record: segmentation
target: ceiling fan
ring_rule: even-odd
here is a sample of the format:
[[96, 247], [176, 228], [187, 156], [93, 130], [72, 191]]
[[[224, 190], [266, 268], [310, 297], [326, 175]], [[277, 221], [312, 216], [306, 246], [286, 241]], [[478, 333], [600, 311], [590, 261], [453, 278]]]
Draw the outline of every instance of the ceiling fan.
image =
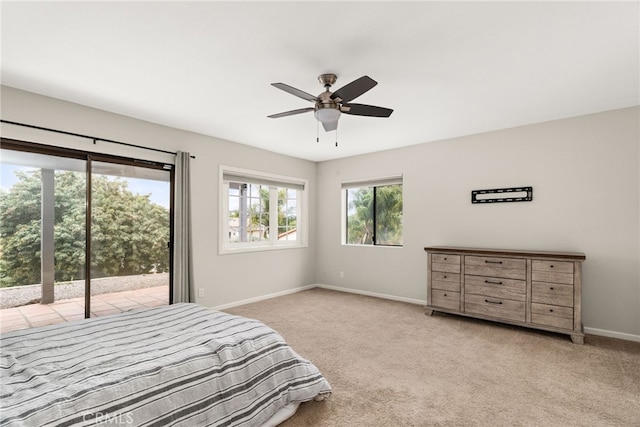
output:
[[288, 111], [268, 116], [270, 118], [278, 118], [313, 111], [316, 118], [322, 124], [325, 131], [332, 131], [337, 129], [339, 119], [342, 113], [346, 114], [373, 117], [389, 117], [394, 110], [370, 105], [350, 103], [350, 101], [360, 96], [378, 84], [368, 76], [361, 77], [332, 93], [330, 89], [337, 79], [336, 74], [323, 74], [318, 77], [319, 82], [325, 87], [325, 92], [315, 96], [283, 83], [272, 83], [273, 86], [305, 100], [315, 103], [315, 106]]

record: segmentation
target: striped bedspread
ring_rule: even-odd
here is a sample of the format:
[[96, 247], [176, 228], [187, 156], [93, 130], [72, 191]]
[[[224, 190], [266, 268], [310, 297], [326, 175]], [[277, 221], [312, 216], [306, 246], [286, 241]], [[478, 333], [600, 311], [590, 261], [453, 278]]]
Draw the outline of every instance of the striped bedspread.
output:
[[292, 402], [307, 401], [330, 394], [331, 388], [318, 369], [291, 349], [280, 335], [259, 321], [210, 310], [194, 304], [176, 304], [134, 312], [6, 333], [1, 338], [0, 381], [0, 426], [81, 426], [86, 425], [127, 426], [260, 426], [282, 407]]

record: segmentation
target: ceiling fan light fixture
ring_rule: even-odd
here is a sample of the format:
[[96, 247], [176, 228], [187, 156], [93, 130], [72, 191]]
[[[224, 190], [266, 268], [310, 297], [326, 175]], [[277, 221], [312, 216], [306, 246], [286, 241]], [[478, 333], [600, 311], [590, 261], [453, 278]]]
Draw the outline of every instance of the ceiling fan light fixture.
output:
[[315, 115], [316, 119], [322, 123], [331, 123], [337, 121], [339, 118], [341, 113], [338, 109], [334, 108], [320, 108], [315, 111]]

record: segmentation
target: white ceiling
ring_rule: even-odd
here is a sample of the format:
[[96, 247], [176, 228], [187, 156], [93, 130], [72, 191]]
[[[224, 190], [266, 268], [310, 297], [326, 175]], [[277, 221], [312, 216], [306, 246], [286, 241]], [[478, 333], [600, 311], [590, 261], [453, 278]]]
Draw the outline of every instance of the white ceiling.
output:
[[[320, 161], [640, 104], [640, 1], [621, 2], [328, 2], [2, 2], [2, 84], [121, 114], [314, 161]], [[316, 143], [317, 125], [312, 113], [273, 119], [266, 115], [313, 105], [269, 85], [279, 81], [315, 95], [323, 90], [316, 77], [325, 72], [339, 75], [334, 90], [366, 74], [380, 84], [354, 101], [395, 109], [389, 119], [342, 115], [337, 135], [320, 130], [320, 143]]]

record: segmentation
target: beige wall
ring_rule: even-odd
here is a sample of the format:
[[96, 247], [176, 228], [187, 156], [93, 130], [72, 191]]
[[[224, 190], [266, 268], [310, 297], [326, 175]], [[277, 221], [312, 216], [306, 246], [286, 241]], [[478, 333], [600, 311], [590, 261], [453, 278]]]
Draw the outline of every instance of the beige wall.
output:
[[[315, 283], [315, 245], [300, 249], [289, 249], [257, 253], [218, 255], [218, 218], [219, 214], [218, 187], [218, 164], [308, 179], [310, 190], [310, 223], [315, 224], [316, 163], [293, 158], [218, 139], [166, 127], [2, 86], [1, 99], [1, 119], [31, 124], [172, 151], [187, 151], [197, 157], [191, 163], [195, 287], [205, 289], [205, 297], [196, 300], [204, 306], [220, 306], [260, 296], [283, 292]], [[6, 137], [139, 158], [173, 162], [173, 156], [100, 142], [94, 146], [90, 141], [2, 124], [1, 135]], [[308, 240], [315, 241], [315, 228], [311, 227]]]
[[[332, 286], [419, 301], [426, 301], [426, 256], [422, 248], [431, 245], [451, 245], [477, 247], [569, 251], [585, 252], [587, 258], [584, 265], [583, 318], [586, 331], [632, 339], [640, 339], [640, 181], [639, 174], [640, 108], [631, 108], [521, 127], [321, 163], [318, 169], [318, 282]], [[404, 248], [344, 246], [340, 244], [340, 182], [389, 175], [404, 174]], [[533, 201], [509, 204], [470, 204], [470, 192], [474, 190], [518, 186], [533, 186]]]
[[[2, 86], [1, 118], [169, 150], [187, 150], [197, 157], [192, 163], [195, 276], [196, 287], [205, 289], [205, 297], [197, 301], [205, 306], [220, 306], [319, 283], [355, 291], [383, 295], [418, 302], [426, 300], [426, 259], [424, 245], [453, 245], [499, 248], [582, 251], [588, 256], [584, 266], [583, 320], [588, 332], [640, 340], [640, 108], [625, 109], [482, 134], [316, 164], [206, 136], [186, 132]], [[218, 164], [310, 179], [309, 248], [218, 256]], [[397, 248], [341, 246], [340, 182], [350, 180], [399, 174], [404, 174], [404, 247]], [[5, 137], [171, 162], [172, 156], [103, 143], [95, 146], [84, 140], [2, 124], [1, 133]], [[482, 205], [470, 204], [470, 190], [533, 185], [534, 201], [526, 203]]]

